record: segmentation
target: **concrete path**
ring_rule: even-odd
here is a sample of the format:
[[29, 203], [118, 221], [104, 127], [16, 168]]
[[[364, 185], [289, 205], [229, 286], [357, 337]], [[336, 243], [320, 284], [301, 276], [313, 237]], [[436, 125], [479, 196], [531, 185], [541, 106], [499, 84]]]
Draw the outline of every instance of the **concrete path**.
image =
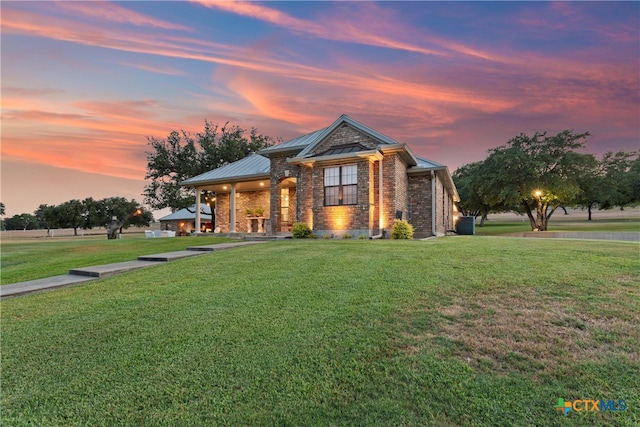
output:
[[110, 276], [121, 273], [160, 264], [187, 257], [197, 256], [210, 252], [224, 250], [248, 245], [264, 243], [260, 241], [245, 241], [188, 247], [185, 251], [170, 252], [158, 254], [140, 256], [137, 260], [96, 266], [70, 269], [68, 274], [41, 279], [0, 286], [0, 298], [16, 296], [73, 285]]

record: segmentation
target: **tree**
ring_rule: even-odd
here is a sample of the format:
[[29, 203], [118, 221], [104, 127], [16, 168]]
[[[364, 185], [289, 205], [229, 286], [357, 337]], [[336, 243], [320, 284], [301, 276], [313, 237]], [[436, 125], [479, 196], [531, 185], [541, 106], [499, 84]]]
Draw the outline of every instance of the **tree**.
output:
[[26, 213], [15, 215], [15, 216], [5, 219], [5, 230], [33, 230], [38, 229], [38, 222], [37, 218], [33, 215]]
[[488, 171], [483, 161], [463, 165], [454, 172], [452, 177], [455, 183], [460, 199], [457, 205], [459, 210], [462, 215], [467, 216], [482, 217], [479, 226], [483, 226], [488, 214], [493, 211], [502, 211], [506, 208], [499, 204], [490, 205], [482, 196], [480, 190], [484, 181], [487, 179], [485, 175]]
[[107, 228], [108, 239], [116, 239], [118, 233], [122, 233], [123, 228], [127, 228], [132, 225], [137, 226], [148, 226], [151, 221], [153, 221], [153, 217], [150, 211], [144, 209], [138, 202], [133, 199], [129, 201], [125, 198], [121, 197], [112, 197], [93, 202], [92, 208], [95, 213], [92, 217], [92, 223], [102, 226]]
[[166, 139], [147, 138], [152, 151], [146, 152], [148, 164], [145, 179], [149, 181], [144, 190], [145, 203], [154, 209], [169, 208], [173, 211], [187, 207], [194, 203], [193, 191], [181, 186], [180, 182], [208, 171], [239, 160], [252, 153], [272, 145], [274, 141], [271, 137], [256, 133], [256, 129], [252, 128], [248, 137], [245, 136], [245, 130], [237, 126], [231, 126], [227, 123], [220, 128], [205, 120], [204, 131], [193, 136], [189, 133], [184, 131], [172, 131]]
[[56, 206], [52, 206], [45, 204], [41, 204], [38, 208], [34, 213], [34, 214], [38, 221], [40, 226], [47, 229], [47, 234], [50, 235], [50, 229], [59, 227], [59, 222], [60, 210]]
[[634, 206], [640, 204], [640, 156], [639, 154], [631, 164], [629, 168], [628, 172], [624, 180], [625, 193], [628, 194], [628, 201], [630, 206]]
[[115, 239], [119, 236], [117, 235], [122, 233], [122, 228], [126, 226], [129, 221], [133, 218], [140, 218], [145, 214], [150, 215], [150, 213], [141, 211], [143, 209], [136, 209], [136, 210], [125, 216], [122, 219], [118, 220], [116, 216], [113, 216], [109, 224], [107, 229], [107, 233], [108, 239]]
[[82, 227], [86, 229], [86, 206], [82, 201], [75, 199], [57, 205], [58, 219], [58, 225], [63, 228], [73, 228], [74, 232], [74, 236], [78, 236], [77, 230]]
[[632, 167], [635, 157], [637, 162], [637, 153], [620, 151], [616, 153], [610, 152], [605, 153], [599, 162], [595, 158], [586, 165], [582, 175], [577, 178], [581, 191], [576, 201], [576, 206], [587, 208], [588, 212], [588, 220], [592, 220], [592, 209], [597, 206], [601, 209], [610, 209], [616, 206], [621, 208], [638, 203], [638, 194], [633, 189]]
[[[634, 170], [632, 170], [633, 164], [638, 162], [638, 152], [628, 152], [620, 151], [615, 153], [609, 152], [605, 153], [601, 162], [605, 177], [605, 185], [609, 190], [608, 198], [601, 203], [601, 209], [608, 209], [616, 206], [622, 209], [627, 206], [631, 206], [640, 202], [638, 192], [634, 190]], [[635, 171], [637, 184], [637, 165]]]
[[593, 159], [592, 155], [579, 153], [575, 150], [583, 148], [589, 133], [579, 134], [566, 130], [549, 137], [546, 132], [537, 132], [532, 136], [521, 134], [499, 147], [489, 150], [489, 155], [483, 164], [486, 169], [485, 179], [479, 189], [485, 203], [492, 205], [520, 206], [528, 216], [532, 231], [546, 231], [549, 220], [557, 208], [564, 204], [573, 204], [580, 192], [579, 179]]
[[4, 203], [0, 202], [0, 230], [4, 229], [4, 219], [1, 217], [4, 217], [6, 213]]

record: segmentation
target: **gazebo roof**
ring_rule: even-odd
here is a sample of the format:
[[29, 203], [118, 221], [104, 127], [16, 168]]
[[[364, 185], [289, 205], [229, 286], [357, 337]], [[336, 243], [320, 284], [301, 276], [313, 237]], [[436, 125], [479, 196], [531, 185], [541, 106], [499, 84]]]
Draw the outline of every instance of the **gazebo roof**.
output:
[[[159, 219], [159, 221], [167, 221], [190, 220], [194, 220], [196, 216], [195, 208], [195, 204], [188, 208], [184, 208], [170, 214]], [[206, 204], [200, 204], [201, 219], [210, 220], [212, 219], [210, 207]]]

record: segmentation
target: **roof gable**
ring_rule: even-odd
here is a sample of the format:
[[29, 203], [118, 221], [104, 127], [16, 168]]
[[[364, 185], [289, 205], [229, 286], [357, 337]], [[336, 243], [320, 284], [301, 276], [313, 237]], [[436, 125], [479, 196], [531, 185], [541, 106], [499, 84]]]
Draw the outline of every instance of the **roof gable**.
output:
[[[313, 140], [309, 142], [306, 148], [299, 153], [297, 157], [308, 157], [312, 156], [321, 149], [328, 150], [330, 146], [322, 146], [326, 139], [331, 137], [337, 131], [346, 124], [355, 131], [364, 136], [358, 141], [350, 141], [353, 142], [359, 142], [365, 145], [375, 144], [375, 146], [382, 144], [390, 144], [388, 145], [398, 144], [398, 142], [354, 120], [347, 115], [343, 114], [330, 126], [318, 132]], [[344, 141], [342, 141], [336, 145], [344, 144]]]

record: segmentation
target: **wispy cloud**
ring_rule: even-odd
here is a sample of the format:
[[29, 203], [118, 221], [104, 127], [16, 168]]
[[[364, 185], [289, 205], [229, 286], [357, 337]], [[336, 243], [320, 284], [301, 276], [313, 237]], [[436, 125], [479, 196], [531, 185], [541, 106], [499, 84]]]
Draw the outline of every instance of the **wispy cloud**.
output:
[[186, 72], [171, 66], [163, 66], [151, 65], [143, 63], [139, 63], [127, 62], [119, 61], [118, 63], [124, 66], [130, 67], [149, 72], [167, 75], [174, 76], [178, 76], [185, 77], [190, 74]]
[[[391, 37], [387, 34], [405, 33], [406, 27], [396, 25], [390, 33], [390, 20], [388, 14], [375, 5], [362, 3], [357, 6], [364, 8], [376, 8], [376, 13], [367, 13], [368, 19], [354, 21], [364, 10], [360, 10], [358, 14], [349, 14], [349, 19], [340, 19], [336, 17], [314, 21], [297, 18], [278, 10], [251, 2], [204, 0], [194, 0], [193, 2], [210, 8], [214, 8], [236, 14], [249, 17], [296, 32], [328, 40], [340, 41], [401, 50], [429, 55], [444, 56], [451, 55], [445, 49], [429, 48]], [[474, 52], [470, 48], [468, 52]]]
[[95, 18], [103, 22], [110, 22], [126, 24], [130, 24], [141, 27], [148, 27], [167, 30], [177, 30], [190, 32], [193, 30], [186, 26], [153, 18], [143, 14], [137, 13], [129, 9], [109, 1], [98, 0], [94, 0], [89, 2], [77, 1], [56, 1], [56, 5], [63, 10], [87, 17]]

